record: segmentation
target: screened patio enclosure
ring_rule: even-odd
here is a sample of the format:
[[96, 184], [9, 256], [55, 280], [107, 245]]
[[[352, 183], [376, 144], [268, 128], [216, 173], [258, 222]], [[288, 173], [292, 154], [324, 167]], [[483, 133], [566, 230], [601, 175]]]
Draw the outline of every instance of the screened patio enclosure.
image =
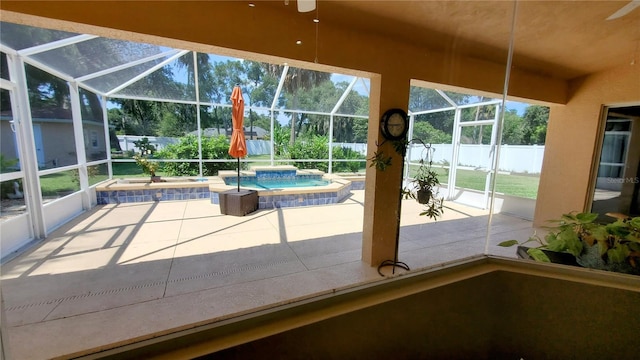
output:
[[[141, 149], [123, 147], [128, 138], [147, 138], [154, 146], [156, 159], [164, 164], [188, 165], [193, 176], [214, 176], [211, 170], [230, 162], [228, 157], [208, 152], [205, 139], [231, 133], [231, 92], [235, 84], [241, 85], [245, 99], [245, 131], [250, 148], [262, 149], [242, 160], [244, 164], [307, 164], [321, 166], [329, 173], [345, 171], [344, 164], [349, 164], [348, 172], [362, 172], [366, 167], [369, 96], [369, 80], [362, 77], [297, 68], [284, 64], [269, 64], [188, 50], [39, 28], [3, 22], [0, 27], [2, 109], [0, 125], [2, 141], [0, 181], [2, 185], [2, 259], [33, 240], [44, 238], [48, 233], [96, 204], [95, 185], [107, 179], [121, 176], [134, 162], [132, 155]], [[412, 86], [409, 110], [411, 121], [409, 137], [442, 146], [435, 154], [435, 163], [447, 172], [447, 189], [456, 189], [456, 169], [465, 150], [453, 144], [469, 143], [491, 145], [479, 164], [465, 164], [485, 173], [484, 198], [477, 206], [486, 208], [495, 159], [501, 100]], [[421, 138], [420, 127], [436, 113], [451, 120], [448, 143], [437, 144], [438, 139]], [[324, 145], [322, 155], [294, 154], [295, 144], [319, 140]], [[425, 155], [420, 145], [413, 144], [407, 152], [406, 176], [410, 176], [410, 166]], [[195, 150], [177, 155], [165, 149], [186, 143], [189, 138]], [[447, 197], [456, 197], [455, 191], [449, 191]], [[437, 158], [447, 152], [447, 160]]]

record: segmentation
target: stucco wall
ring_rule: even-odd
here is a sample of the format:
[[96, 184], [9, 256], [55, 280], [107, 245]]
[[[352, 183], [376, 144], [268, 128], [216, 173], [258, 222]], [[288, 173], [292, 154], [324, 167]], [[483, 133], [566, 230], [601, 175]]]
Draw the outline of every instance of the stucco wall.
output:
[[[206, 359], [244, 359], [268, 356], [291, 359], [570, 359], [614, 359], [632, 358], [638, 354], [634, 335], [640, 328], [637, 322], [624, 320], [640, 302], [638, 294], [633, 292], [507, 272], [497, 272], [456, 283], [296, 329], [209, 355]], [[596, 311], [593, 304], [606, 311]]]
[[612, 273], [585, 273], [582, 268], [561, 269], [542, 264], [524, 264], [510, 260], [493, 262], [489, 267], [471, 263], [447, 270], [401, 278], [379, 284], [292, 305], [214, 326], [158, 338], [153, 342], [116, 351], [103, 358], [124, 359], [154, 358], [243, 359], [269, 358], [292, 359], [522, 359], [628, 359], [637, 357], [637, 334], [640, 329], [640, 322], [627, 320], [640, 303], [636, 280]]
[[534, 225], [543, 225], [547, 220], [557, 218], [563, 213], [587, 210], [589, 195], [592, 190], [589, 185], [594, 155], [598, 146], [597, 141], [603, 106], [621, 106], [635, 104], [640, 104], [640, 65], [627, 65], [609, 71], [574, 80], [570, 84], [570, 101], [565, 105], [552, 106], [547, 134], [545, 154], [539, 186]]

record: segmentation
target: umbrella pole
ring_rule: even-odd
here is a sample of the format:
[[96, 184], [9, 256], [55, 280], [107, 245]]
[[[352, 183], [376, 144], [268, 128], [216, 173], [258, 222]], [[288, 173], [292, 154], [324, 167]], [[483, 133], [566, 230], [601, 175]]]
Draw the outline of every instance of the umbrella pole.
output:
[[237, 158], [238, 162], [238, 167], [237, 174], [238, 172], [237, 181], [237, 191], [240, 192], [240, 159], [239, 157]]

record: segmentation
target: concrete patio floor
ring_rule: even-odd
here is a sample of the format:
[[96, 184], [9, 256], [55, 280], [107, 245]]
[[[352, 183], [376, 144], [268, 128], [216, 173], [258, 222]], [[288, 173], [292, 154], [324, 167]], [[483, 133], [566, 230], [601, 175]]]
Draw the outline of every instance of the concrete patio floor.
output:
[[[39, 359], [78, 356], [250, 313], [259, 310], [321, 295], [332, 291], [382, 279], [376, 268], [361, 262], [364, 191], [353, 191], [352, 196], [340, 204], [310, 207], [260, 210], [243, 217], [221, 215], [218, 206], [204, 200], [125, 204], [98, 206], [55, 231], [44, 241], [2, 266], [2, 281], [4, 346], [11, 359]], [[444, 216], [436, 222], [418, 215], [422, 207], [413, 200], [405, 200], [402, 207], [399, 259], [416, 271], [484, 254], [488, 212], [447, 202]], [[515, 248], [501, 248], [494, 245], [506, 239], [526, 239], [533, 231], [532, 222], [499, 213], [492, 218], [489, 254], [515, 257]], [[391, 276], [392, 267], [382, 269]], [[407, 271], [396, 268], [396, 276]]]

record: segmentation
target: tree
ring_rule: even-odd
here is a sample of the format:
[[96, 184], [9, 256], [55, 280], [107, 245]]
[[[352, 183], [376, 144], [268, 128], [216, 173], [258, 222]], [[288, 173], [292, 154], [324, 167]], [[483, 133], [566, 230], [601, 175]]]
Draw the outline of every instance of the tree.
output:
[[173, 103], [171, 104], [164, 104], [164, 106], [159, 113], [159, 120], [158, 135], [170, 137], [180, 137], [197, 129], [196, 105]]
[[368, 134], [368, 119], [359, 118], [355, 118], [353, 121], [353, 142], [362, 143], [367, 143], [368, 139], [367, 140]]
[[[359, 138], [365, 143], [367, 140], [367, 120], [358, 118], [336, 116], [334, 119], [334, 139], [338, 142], [357, 142]], [[369, 99], [352, 90], [350, 94], [346, 97], [337, 112], [343, 114], [364, 115], [368, 115], [369, 109]], [[336, 88], [338, 91], [338, 97], [342, 96], [349, 84], [345, 82], [336, 83]], [[356, 133], [362, 131], [363, 128], [365, 133]], [[360, 125], [364, 122], [364, 128]]]
[[80, 88], [79, 91], [79, 95], [81, 112], [81, 116], [83, 120], [90, 120], [98, 122], [103, 122], [102, 105], [98, 96], [94, 93]]
[[[299, 94], [299, 108], [328, 112], [332, 110], [340, 96], [339, 92], [331, 81], [326, 81], [316, 86]], [[306, 135], [308, 133], [316, 135], [329, 136], [330, 124], [330, 116], [317, 114], [300, 114], [300, 118], [296, 127], [296, 138], [301, 134]]]
[[513, 110], [507, 110], [504, 115], [504, 119], [502, 135], [502, 139], [501, 143], [511, 145], [518, 145], [522, 144], [524, 135], [524, 123], [521, 117], [517, 113], [517, 111], [512, 109]]
[[[454, 106], [451, 104], [437, 92], [433, 89], [417, 87], [411, 87], [410, 92], [409, 105], [409, 109], [414, 112], [426, 110], [442, 109]], [[434, 128], [451, 135], [453, 131], [454, 115], [454, 110], [448, 110], [431, 113], [421, 114], [419, 119], [428, 121]], [[473, 96], [448, 91], [444, 91], [446, 96], [457, 104], [464, 104], [469, 103]]]
[[[261, 114], [254, 113], [254, 125], [255, 127], [259, 127], [269, 132], [271, 127], [271, 118], [269, 115]], [[279, 122], [275, 121], [274, 124], [274, 128], [277, 128], [281, 126]]]
[[[331, 74], [322, 72], [292, 67], [288, 69], [283, 86], [287, 93], [285, 100], [287, 103], [287, 108], [295, 110], [299, 108], [299, 99], [302, 93], [316, 86], [325, 81], [329, 81]], [[267, 72], [276, 78], [280, 76], [284, 70], [284, 66], [272, 64], [265, 64]], [[298, 113], [294, 111], [291, 115], [291, 125], [290, 144], [295, 143], [296, 133], [296, 125], [298, 121]]]
[[[212, 101], [216, 103], [230, 103], [231, 94], [235, 85], [243, 82], [244, 73], [241, 61], [228, 60], [227, 61], [214, 63], [211, 76], [212, 85], [210, 95]], [[213, 108], [213, 119], [216, 124], [220, 133], [220, 124], [225, 129], [232, 127], [231, 111], [231, 107], [223, 107], [217, 106]]]
[[523, 140], [525, 144], [545, 144], [546, 134], [549, 115], [549, 108], [544, 106], [533, 105], [526, 108], [523, 118], [524, 122], [524, 133]]
[[[44, 71], [27, 64], [26, 63], [25, 68], [29, 98], [29, 103], [33, 113], [38, 113], [42, 116], [47, 117], [51, 117], [55, 116], [60, 117], [61, 114], [58, 109], [70, 109], [70, 99], [69, 88], [66, 81]], [[66, 115], [71, 120], [71, 112], [67, 110]], [[45, 114], [42, 112], [56, 112], [58, 115], [49, 114]]]
[[450, 144], [452, 141], [452, 135], [446, 133], [441, 130], [434, 128], [429, 122], [423, 121], [415, 121], [413, 127], [413, 138], [419, 139], [428, 144]]
[[[461, 109], [461, 121], [465, 122], [469, 122], [495, 119], [497, 107], [494, 105], [486, 105], [482, 106], [479, 106]], [[476, 144], [487, 144], [490, 142], [492, 126], [486, 126], [480, 125], [471, 127], [465, 133], [473, 133], [468, 140]], [[484, 97], [480, 96], [477, 102], [482, 102], [489, 99]]]
[[[338, 142], [354, 142], [356, 123], [354, 118], [346, 116], [334, 116], [333, 123], [333, 134], [329, 134], [331, 117], [329, 115], [311, 114], [301, 114], [300, 119], [296, 128], [296, 136], [306, 136], [306, 133], [324, 136]], [[320, 84], [302, 93], [299, 100], [300, 108], [326, 112], [332, 111], [335, 107], [338, 101], [346, 90], [349, 84], [348, 82], [340, 82], [335, 84], [331, 81], [325, 81]], [[344, 100], [337, 112], [340, 114], [357, 114], [364, 115], [368, 114], [368, 99], [353, 90]], [[366, 126], [363, 138], [366, 143]]]
[[131, 135], [152, 136], [156, 136], [157, 132], [161, 109], [164, 103], [131, 99], [115, 99], [115, 98], [110, 101], [119, 105], [123, 116], [122, 121], [126, 122], [127, 124], [125, 128], [132, 132], [126, 132]]
[[272, 74], [266, 73], [264, 68], [261, 63], [253, 61], [243, 61], [243, 69], [246, 76], [246, 80], [244, 83], [243, 93], [247, 94], [249, 101], [249, 113], [250, 135], [250, 139], [253, 139], [253, 126], [257, 118], [252, 109], [253, 106], [259, 106], [270, 107], [277, 89], [277, 80]]

